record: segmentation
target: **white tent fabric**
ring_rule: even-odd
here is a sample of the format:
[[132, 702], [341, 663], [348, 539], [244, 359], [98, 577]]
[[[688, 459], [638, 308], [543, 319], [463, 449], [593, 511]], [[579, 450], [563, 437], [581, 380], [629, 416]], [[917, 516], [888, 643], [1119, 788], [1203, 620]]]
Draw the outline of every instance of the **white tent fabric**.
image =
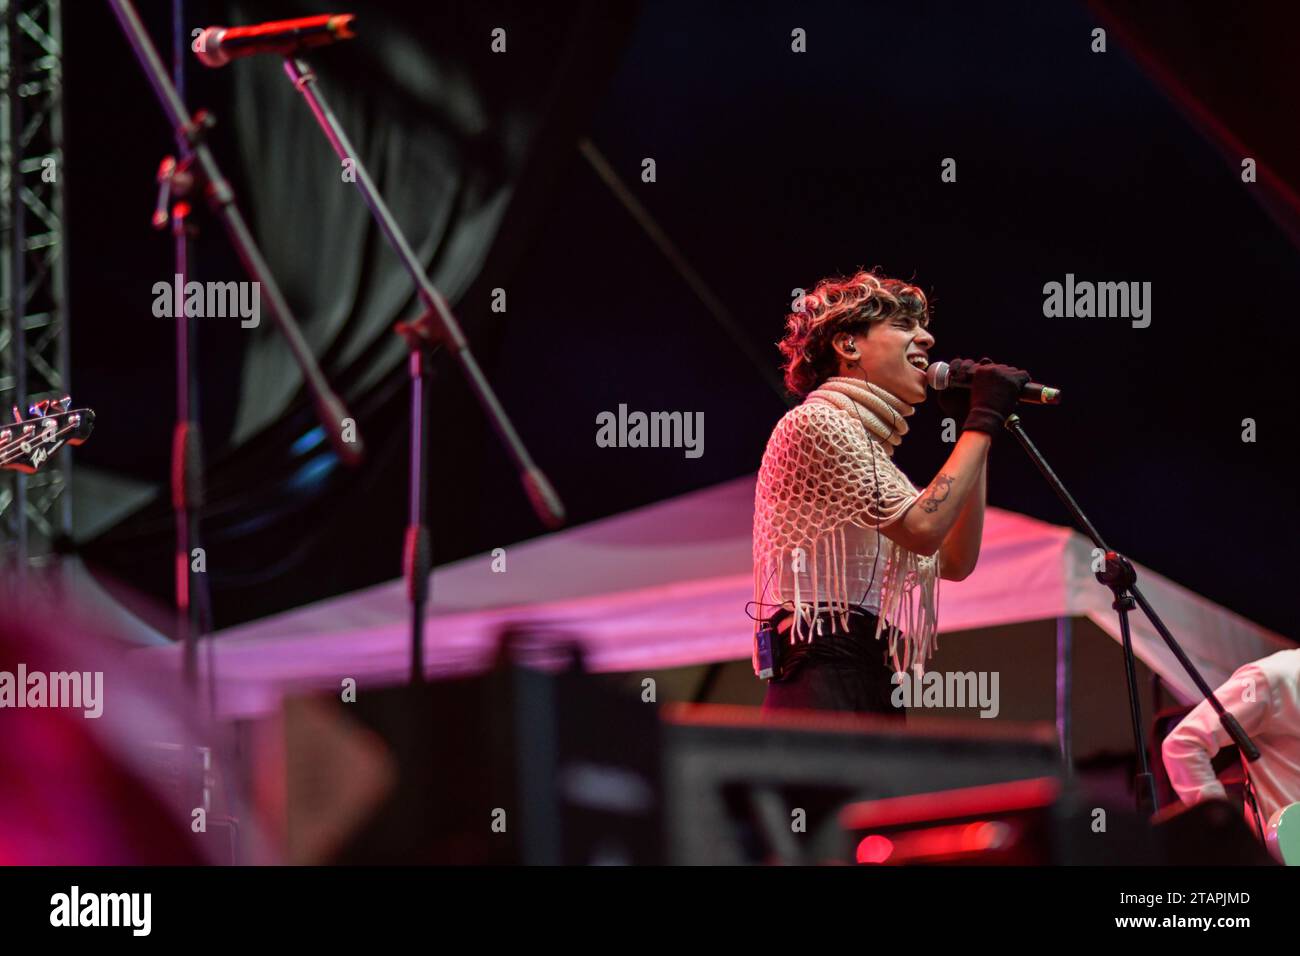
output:
[[[430, 676], [472, 672], [485, 666], [494, 650], [496, 633], [507, 623], [526, 621], [569, 632], [581, 638], [590, 668], [601, 671], [649, 670], [749, 658], [752, 626], [745, 612], [752, 590], [751, 528], [755, 477], [751, 475], [696, 492], [437, 568], [433, 574], [425, 659]], [[285, 691], [339, 687], [345, 677], [367, 686], [403, 680], [409, 668], [409, 613], [403, 581], [394, 581], [218, 633], [215, 648], [219, 714], [251, 716], [274, 708]], [[1110, 592], [1092, 577], [1090, 541], [1072, 530], [992, 507], [987, 513], [979, 567], [966, 581], [940, 584], [940, 633], [1065, 617], [1088, 617], [1118, 641], [1118, 625]], [[1291, 646], [1290, 642], [1138, 565], [1138, 585], [1213, 688], [1243, 663]], [[1194, 686], [1143, 615], [1131, 614], [1135, 652], [1185, 704], [1197, 698]], [[166, 646], [138, 652], [174, 658], [179, 667], [179, 648]]]

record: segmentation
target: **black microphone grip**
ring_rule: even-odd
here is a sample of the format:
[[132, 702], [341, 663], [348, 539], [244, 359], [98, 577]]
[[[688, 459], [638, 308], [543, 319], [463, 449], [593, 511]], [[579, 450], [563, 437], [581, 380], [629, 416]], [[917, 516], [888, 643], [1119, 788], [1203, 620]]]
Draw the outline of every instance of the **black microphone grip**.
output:
[[[940, 361], [930, 364], [926, 370], [926, 379], [930, 388], [939, 391], [949, 388], [971, 388], [969, 379], [959, 380], [952, 376], [950, 363]], [[1019, 397], [1021, 403], [1048, 405], [1060, 404], [1061, 399], [1061, 389], [1033, 382], [1024, 384]]]

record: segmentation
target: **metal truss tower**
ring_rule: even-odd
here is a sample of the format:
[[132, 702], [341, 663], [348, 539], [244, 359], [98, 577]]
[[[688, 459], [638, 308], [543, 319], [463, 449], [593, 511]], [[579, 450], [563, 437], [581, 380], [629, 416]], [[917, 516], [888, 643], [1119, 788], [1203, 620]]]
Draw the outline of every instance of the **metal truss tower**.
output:
[[[63, 195], [63, 96], [61, 0], [0, 0], [0, 419], [11, 422], [13, 406], [26, 415], [29, 404], [62, 398], [68, 388], [67, 298]], [[24, 576], [28, 564], [41, 565], [51, 557], [56, 539], [70, 530], [69, 459], [65, 448], [33, 476], [0, 471], [0, 566], [0, 575]]]

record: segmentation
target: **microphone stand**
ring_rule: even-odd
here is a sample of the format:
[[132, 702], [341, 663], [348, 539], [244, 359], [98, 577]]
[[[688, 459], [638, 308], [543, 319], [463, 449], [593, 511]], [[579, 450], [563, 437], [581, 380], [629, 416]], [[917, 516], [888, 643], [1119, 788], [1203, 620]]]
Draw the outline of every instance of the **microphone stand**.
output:
[[[187, 315], [184, 306], [184, 288], [190, 277], [190, 238], [197, 235], [197, 225], [189, 225], [189, 199], [195, 180], [191, 172], [194, 156], [187, 141], [178, 131], [176, 140], [179, 163], [171, 155], [164, 158], [159, 171], [160, 193], [153, 219], [154, 228], [163, 229], [171, 222], [174, 248], [176, 347], [176, 422], [173, 433], [171, 468], [172, 500], [176, 531], [174, 564], [177, 635], [183, 646], [183, 676], [193, 690], [197, 681], [197, 641], [210, 624], [210, 604], [205, 575], [192, 571], [192, 549], [200, 546], [198, 515], [204, 502], [203, 477], [203, 445], [198, 415], [197, 327], [195, 317]], [[179, 98], [183, 100], [185, 85], [183, 52], [185, 48], [183, 0], [172, 0], [173, 46], [172, 78]]]
[[[349, 465], [359, 464], [364, 453], [361, 438], [354, 430], [352, 442], [344, 439], [343, 428], [349, 413], [327, 384], [280, 290], [235, 203], [234, 194], [206, 144], [205, 135], [214, 122], [206, 110], [190, 116], [130, 0], [108, 0], [176, 136], [182, 164], [163, 162], [159, 210], [155, 211], [155, 226], [166, 225], [171, 190], [205, 193], [214, 215], [221, 221], [244, 268], [267, 297], [274, 320], [302, 374], [320, 422], [340, 458]], [[177, 421], [173, 445], [173, 501], [177, 525], [176, 574], [178, 617], [184, 640], [185, 678], [193, 687], [196, 677], [197, 637], [204, 625], [199, 603], [194, 600], [195, 592], [207, 596], [191, 569], [190, 549], [198, 539], [197, 509], [203, 502], [201, 444], [195, 413], [197, 385], [193, 347], [195, 322], [184, 314], [184, 277], [177, 293]], [[179, 202], [171, 207], [178, 276], [188, 274], [188, 203]], [[180, 62], [176, 64], [177, 80], [182, 80]]]
[[431, 544], [427, 521], [428, 454], [425, 427], [431, 360], [435, 349], [445, 345], [459, 361], [464, 374], [503, 445], [517, 467], [522, 484], [536, 514], [546, 527], [558, 527], [564, 521], [564, 507], [547, 478], [532, 460], [469, 349], [468, 343], [451, 311], [427, 276], [354, 148], [319, 91], [314, 72], [303, 60], [288, 55], [283, 63], [287, 75], [303, 97], [340, 160], [352, 163], [356, 186], [384, 236], [412, 278], [424, 312], [416, 321], [398, 323], [395, 330], [408, 346], [411, 395], [409, 522], [406, 532], [403, 563], [410, 606], [410, 681], [414, 686], [424, 683], [423, 634], [431, 559]]
[[1138, 762], [1138, 772], [1135, 778], [1135, 801], [1138, 812], [1149, 819], [1158, 807], [1154, 778], [1150, 770], [1137, 687], [1135, 657], [1133, 653], [1129, 614], [1135, 606], [1141, 610], [1217, 714], [1223, 727], [1249, 761], [1258, 761], [1260, 753], [1233, 715], [1228, 713], [1161, 619], [1137, 587], [1135, 569], [1127, 558], [1106, 546], [1095, 528], [1027, 435], [1019, 415], [1012, 413], [1004, 425], [1016, 438], [1068, 510], [1078, 526], [1105, 555], [1105, 567], [1094, 574], [1097, 580], [1112, 591], [1121, 634], [1132, 728]]

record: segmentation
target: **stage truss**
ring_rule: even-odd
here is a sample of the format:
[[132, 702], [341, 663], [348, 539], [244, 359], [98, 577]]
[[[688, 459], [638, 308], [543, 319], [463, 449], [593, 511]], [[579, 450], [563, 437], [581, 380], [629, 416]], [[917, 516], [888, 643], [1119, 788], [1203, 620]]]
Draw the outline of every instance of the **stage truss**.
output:
[[[47, 399], [57, 400], [68, 392], [67, 294], [63, 194], [64, 177], [61, 0], [0, 0], [0, 349], [0, 416], [11, 422], [15, 406], [25, 415], [30, 404]], [[20, 568], [47, 563], [59, 537], [70, 531], [69, 457], [66, 448], [55, 455], [35, 476], [0, 471], [0, 563]]]

